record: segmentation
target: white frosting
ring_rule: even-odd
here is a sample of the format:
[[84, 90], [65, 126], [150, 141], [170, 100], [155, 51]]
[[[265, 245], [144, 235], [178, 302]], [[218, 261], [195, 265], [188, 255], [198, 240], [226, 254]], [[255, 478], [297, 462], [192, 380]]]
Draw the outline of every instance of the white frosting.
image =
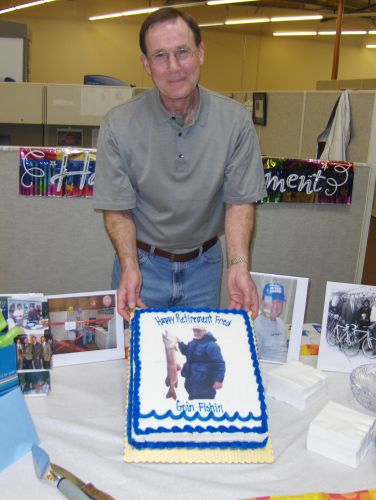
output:
[[[141, 369], [134, 362], [133, 369], [133, 401], [132, 438], [137, 442], [232, 442], [236, 441], [260, 443], [266, 439], [268, 434], [265, 406], [261, 406], [259, 394], [263, 402], [263, 389], [254, 347], [252, 352], [247, 333], [247, 322], [250, 329], [249, 316], [232, 311], [191, 310], [187, 311], [169, 310], [156, 311], [143, 309], [140, 313], [140, 344], [139, 357]], [[177, 376], [176, 399], [166, 397], [168, 390], [165, 383], [167, 373], [166, 348], [173, 345], [174, 336], [187, 345], [193, 338], [193, 328], [196, 324], [196, 320], [214, 336], [221, 352], [226, 368], [222, 387], [217, 390], [214, 399], [190, 399], [184, 385], [185, 379], [179, 370]], [[188, 359], [179, 350], [174, 352], [176, 363], [182, 368]], [[162, 419], [152, 415], [153, 412], [159, 417], [165, 415]], [[163, 426], [164, 432], [158, 431]], [[251, 333], [251, 341], [253, 345], [253, 337]], [[183, 429], [189, 425], [189, 430]], [[209, 416], [209, 420], [202, 420]]]

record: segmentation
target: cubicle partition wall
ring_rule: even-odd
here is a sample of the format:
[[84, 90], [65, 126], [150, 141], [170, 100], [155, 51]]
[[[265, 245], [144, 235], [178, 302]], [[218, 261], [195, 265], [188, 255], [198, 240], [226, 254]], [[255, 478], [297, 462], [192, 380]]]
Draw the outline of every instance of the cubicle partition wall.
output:
[[[273, 92], [267, 93], [267, 127], [256, 125], [256, 129], [259, 137], [262, 153], [267, 156], [282, 156], [296, 158], [316, 158], [317, 137], [324, 131], [335, 103], [340, 94], [339, 91], [304, 91], [300, 92]], [[374, 139], [375, 135], [376, 105], [376, 91], [349, 91], [349, 97], [351, 112], [351, 138], [347, 152], [349, 161], [364, 163], [376, 163], [376, 145]]]
[[[308, 277], [310, 281], [308, 293], [306, 316], [306, 322], [321, 322], [324, 303], [326, 282], [331, 281], [354, 283], [360, 283], [362, 275], [375, 179], [375, 168], [367, 165], [355, 164], [355, 174], [353, 192], [353, 200], [351, 205], [297, 203], [281, 203], [260, 205], [257, 209], [257, 217], [251, 261], [253, 271], [293, 276]], [[225, 279], [223, 279], [221, 301], [225, 306], [228, 301]]]
[[[54, 294], [109, 289], [114, 252], [104, 230], [101, 213], [94, 211], [91, 198], [80, 198], [26, 197], [18, 195], [19, 173], [19, 154], [17, 149], [2, 149], [0, 153], [0, 239], [0, 293], [42, 292], [46, 294]], [[280, 203], [260, 205], [257, 210], [257, 219], [252, 256], [252, 270], [260, 272], [310, 277], [310, 282], [307, 314], [306, 321], [321, 321], [326, 281], [358, 282], [361, 278], [375, 175], [375, 169], [366, 165], [356, 165], [352, 205], [299, 204]], [[228, 299], [225, 283], [226, 269], [224, 265], [221, 305], [226, 307]]]
[[[291, 204], [283, 203], [262, 205], [258, 207], [252, 258], [252, 270], [260, 272], [310, 277], [306, 321], [321, 321], [326, 281], [360, 282], [362, 274], [375, 182], [376, 142], [372, 139], [375, 135], [375, 91], [349, 91], [352, 120], [351, 141], [348, 150], [348, 160], [356, 163], [352, 205]], [[113, 249], [104, 231], [101, 214], [93, 210], [91, 200], [82, 198], [30, 198], [18, 196], [19, 161], [17, 148], [5, 147], [0, 150], [0, 239], [0, 292], [24, 292], [63, 293], [109, 289], [113, 255]], [[296, 158], [314, 158], [316, 154], [316, 138], [325, 128], [336, 99], [339, 95], [339, 91], [267, 92], [267, 126], [256, 126], [263, 155]], [[130, 97], [111, 89], [105, 90], [79, 86], [56, 86], [43, 90], [45, 110], [42, 119], [47, 127], [58, 125], [60, 115], [64, 126], [99, 124], [99, 115], [115, 99], [125, 99]], [[233, 93], [234, 98], [242, 102], [252, 99], [252, 93]], [[221, 305], [226, 306], [229, 299], [223, 279]]]
[[0, 148], [0, 241], [0, 292], [40, 292], [52, 294], [98, 290], [105, 290], [109, 288], [113, 253], [112, 247], [103, 229], [102, 216], [92, 209], [92, 201], [88, 198], [77, 198], [27, 197], [18, 195], [19, 175], [19, 153], [17, 148], [13, 149]]

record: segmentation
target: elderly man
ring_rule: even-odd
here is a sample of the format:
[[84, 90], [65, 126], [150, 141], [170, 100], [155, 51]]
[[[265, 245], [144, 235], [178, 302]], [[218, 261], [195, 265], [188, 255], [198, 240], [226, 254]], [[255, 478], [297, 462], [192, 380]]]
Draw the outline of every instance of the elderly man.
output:
[[153, 13], [144, 22], [140, 31], [141, 58], [145, 70], [151, 77], [156, 87], [109, 111], [103, 122], [99, 133], [94, 198], [94, 207], [103, 210], [105, 227], [116, 251], [112, 287], [118, 287], [118, 310], [126, 320], [134, 307], [218, 307], [221, 275], [221, 250], [218, 234], [225, 229], [228, 265], [227, 284], [231, 308], [252, 310], [257, 316], [258, 306], [257, 290], [249, 274], [249, 249], [255, 214], [255, 202], [266, 195], [258, 141], [249, 112], [237, 102], [198, 86], [205, 52], [199, 28], [195, 20], [183, 12], [169, 6]]
[[279, 316], [282, 314], [285, 301], [285, 296], [283, 284], [278, 283], [269, 283], [264, 286], [262, 298], [262, 309], [261, 314], [255, 319], [254, 326], [256, 335], [260, 359], [268, 361], [287, 362], [288, 344], [284, 322]]

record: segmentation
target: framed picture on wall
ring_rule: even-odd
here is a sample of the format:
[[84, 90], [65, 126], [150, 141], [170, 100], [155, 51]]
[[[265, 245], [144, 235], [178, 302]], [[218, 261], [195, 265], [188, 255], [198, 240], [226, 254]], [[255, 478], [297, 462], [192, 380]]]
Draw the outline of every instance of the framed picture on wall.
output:
[[262, 361], [278, 363], [284, 363], [299, 360], [301, 340], [306, 304], [306, 300], [309, 278], [297, 277], [252, 272], [251, 276], [256, 285], [259, 297], [259, 313], [253, 322], [258, 348], [259, 357]]
[[83, 129], [73, 129], [67, 128], [69, 129], [63, 128], [65, 129], [57, 129], [57, 146], [64, 147], [82, 147], [83, 143]]
[[253, 105], [252, 116], [254, 124], [262, 125], [265, 126], [267, 119], [267, 93], [254, 92], [253, 95]]

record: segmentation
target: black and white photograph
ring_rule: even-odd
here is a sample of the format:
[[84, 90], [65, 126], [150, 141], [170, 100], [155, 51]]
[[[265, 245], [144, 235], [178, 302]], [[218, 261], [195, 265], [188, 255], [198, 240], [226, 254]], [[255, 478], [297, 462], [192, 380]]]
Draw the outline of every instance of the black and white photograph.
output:
[[299, 359], [301, 337], [303, 328], [308, 284], [308, 278], [259, 273], [250, 273], [256, 285], [259, 297], [259, 315], [253, 320], [258, 348], [259, 360], [278, 363], [284, 363]]
[[327, 282], [323, 315], [322, 330], [318, 361], [318, 368], [325, 370], [346, 372], [350, 372], [359, 365], [376, 362], [376, 287], [367, 285]]

